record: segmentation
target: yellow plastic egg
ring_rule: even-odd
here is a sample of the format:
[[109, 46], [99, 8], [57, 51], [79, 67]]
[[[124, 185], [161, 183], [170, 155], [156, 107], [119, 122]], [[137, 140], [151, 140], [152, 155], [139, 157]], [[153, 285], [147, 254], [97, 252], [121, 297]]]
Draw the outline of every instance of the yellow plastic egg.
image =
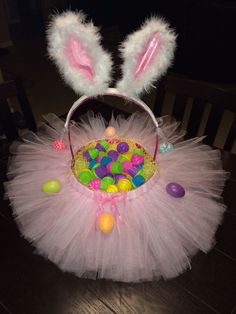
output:
[[126, 159], [130, 161], [132, 157], [133, 153], [132, 155], [132, 152], [128, 152], [121, 155], [126, 158]]
[[118, 190], [117, 186], [112, 184], [113, 185], [109, 185], [106, 190], [106, 192], [113, 193], [119, 192], [118, 191]]
[[47, 181], [42, 184], [42, 191], [46, 193], [56, 193], [60, 192], [62, 186], [60, 181], [56, 179], [51, 179]]
[[119, 180], [117, 184], [119, 190], [122, 191], [127, 192], [131, 190], [132, 189], [132, 185], [130, 181], [128, 179], [124, 178], [123, 178]]
[[112, 231], [112, 230], [114, 226], [114, 218], [112, 213], [104, 212], [100, 214], [97, 221], [98, 226], [101, 231], [106, 234]]
[[113, 137], [116, 133], [116, 129], [114, 127], [110, 126], [108, 126], [105, 131], [106, 136], [109, 137]]

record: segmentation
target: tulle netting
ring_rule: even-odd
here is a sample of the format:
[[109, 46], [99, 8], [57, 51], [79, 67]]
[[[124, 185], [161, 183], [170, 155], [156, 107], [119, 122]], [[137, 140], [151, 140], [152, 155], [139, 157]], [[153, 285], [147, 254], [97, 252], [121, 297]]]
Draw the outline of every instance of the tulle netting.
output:
[[[175, 277], [189, 267], [191, 257], [199, 250], [207, 253], [215, 243], [214, 236], [225, 209], [221, 196], [227, 174], [222, 168], [219, 151], [201, 143], [203, 138], [183, 139], [184, 134], [177, 122], [165, 117], [159, 131], [159, 143], [172, 143], [175, 147], [168, 152], [157, 154], [158, 170], [146, 184], [136, 190], [113, 197], [121, 217], [110, 234], [104, 234], [96, 228], [96, 215], [99, 203], [103, 197], [102, 192], [93, 192], [76, 180], [71, 170], [71, 156], [67, 139], [65, 138], [66, 150], [59, 151], [52, 148], [52, 141], [61, 138], [64, 122], [53, 114], [45, 116], [46, 123], [41, 126], [37, 134], [29, 133], [21, 143], [15, 143], [12, 148], [13, 156], [9, 162], [8, 175], [9, 180], [6, 184], [6, 190], [13, 209], [15, 218], [23, 236], [35, 246], [38, 252], [58, 265], [62, 270], [75, 273], [78, 277], [110, 279], [120, 281], [133, 282]], [[150, 154], [154, 153], [155, 139], [154, 127], [148, 116], [135, 113], [127, 120], [120, 116], [111, 119], [110, 124], [116, 128], [118, 137], [133, 139], [145, 147]], [[72, 144], [75, 151], [91, 140], [103, 138], [106, 124], [102, 117], [90, 113], [81, 119], [79, 125], [74, 123], [71, 129]], [[42, 184], [49, 179], [58, 179], [62, 184], [61, 192], [54, 194], [46, 194], [41, 189]], [[183, 198], [172, 198], [166, 191], [166, 185], [170, 182], [176, 182], [182, 185], [186, 192]], [[104, 210], [110, 211], [109, 201], [104, 203]]]

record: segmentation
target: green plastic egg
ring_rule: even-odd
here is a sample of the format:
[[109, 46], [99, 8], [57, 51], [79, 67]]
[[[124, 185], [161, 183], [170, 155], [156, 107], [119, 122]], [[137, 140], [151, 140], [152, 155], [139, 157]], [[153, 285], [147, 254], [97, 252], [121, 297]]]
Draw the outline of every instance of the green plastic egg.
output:
[[47, 181], [42, 184], [42, 191], [46, 193], [56, 193], [60, 192], [60, 191], [62, 187], [61, 182], [59, 180], [55, 179], [52, 179]]
[[91, 148], [87, 150], [89, 151], [88, 152], [90, 156], [92, 159], [96, 159], [99, 153], [99, 151], [95, 148]]

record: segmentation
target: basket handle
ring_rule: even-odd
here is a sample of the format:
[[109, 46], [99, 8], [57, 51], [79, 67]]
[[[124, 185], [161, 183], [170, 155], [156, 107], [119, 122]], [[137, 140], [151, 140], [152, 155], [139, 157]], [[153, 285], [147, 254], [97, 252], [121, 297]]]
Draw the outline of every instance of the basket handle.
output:
[[[157, 159], [156, 158], [158, 147], [158, 135], [157, 131], [158, 127], [158, 122], [155, 117], [152, 111], [141, 99], [128, 97], [127, 95], [123, 94], [120, 93], [117, 89], [113, 88], [108, 88], [106, 92], [102, 95], [105, 96], [105, 95], [112, 96], [117, 96], [122, 98], [133, 102], [138, 106], [145, 110], [148, 113], [152, 120], [156, 128], [156, 136], [155, 147], [153, 156], [153, 160]], [[65, 129], [68, 133], [68, 137], [69, 145], [72, 157], [73, 158], [74, 158], [74, 154], [71, 141], [70, 126], [70, 121], [72, 116], [76, 109], [89, 99], [93, 97], [92, 96], [88, 96], [84, 95], [85, 96], [80, 97], [72, 106], [69, 111], [66, 118], [65, 125], [64, 124]]]

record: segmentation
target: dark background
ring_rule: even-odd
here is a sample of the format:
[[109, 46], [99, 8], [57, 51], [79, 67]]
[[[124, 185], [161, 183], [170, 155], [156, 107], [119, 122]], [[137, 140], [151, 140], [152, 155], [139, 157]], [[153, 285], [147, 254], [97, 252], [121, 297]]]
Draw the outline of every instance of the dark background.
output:
[[66, 9], [83, 10], [95, 23], [103, 28], [108, 28], [113, 26], [117, 26], [121, 35], [121, 39], [127, 34], [138, 28], [141, 23], [148, 17], [152, 15], [160, 15], [165, 17], [176, 30], [178, 37], [177, 43], [178, 47], [176, 54], [175, 63], [171, 71], [187, 75], [191, 78], [206, 80], [213, 82], [231, 83], [235, 82], [235, 64], [236, 49], [234, 43], [235, 39], [236, 21], [236, 2], [234, 1], [181, 0], [177, 1], [166, 0], [152, 1], [148, 0], [140, 1], [111, 1], [101, 0], [97, 1], [85, 0], [76, 0], [68, 1], [58, 0], [45, 1], [35, 0], [33, 6], [31, 0], [17, 0], [20, 17], [23, 26], [27, 31], [38, 32], [44, 32], [51, 13], [60, 12]]

